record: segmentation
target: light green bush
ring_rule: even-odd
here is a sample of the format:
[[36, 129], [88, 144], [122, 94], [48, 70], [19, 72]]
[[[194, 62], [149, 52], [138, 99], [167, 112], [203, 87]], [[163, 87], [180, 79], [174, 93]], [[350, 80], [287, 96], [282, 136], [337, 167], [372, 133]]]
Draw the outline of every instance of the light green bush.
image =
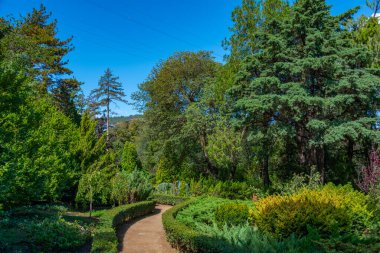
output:
[[372, 215], [367, 206], [368, 197], [360, 192], [354, 190], [350, 185], [342, 186], [335, 186], [331, 183], [322, 188], [314, 190], [308, 189], [303, 189], [291, 195], [282, 196], [276, 195], [270, 196], [257, 202], [253, 214], [257, 226], [261, 230], [276, 237], [286, 238], [293, 233], [299, 236], [307, 235], [308, 231], [308, 227], [313, 227], [323, 236], [329, 236], [335, 234], [352, 232], [356, 231], [362, 233], [370, 223]]
[[207, 224], [211, 224], [215, 223], [215, 212], [218, 207], [224, 204], [231, 203], [231, 200], [213, 197], [198, 197], [188, 206], [179, 211], [177, 217], [175, 218], [184, 224], [195, 228], [197, 223]]
[[130, 173], [132, 172], [136, 169], [141, 169], [141, 163], [138, 157], [135, 144], [127, 141], [124, 145], [121, 164], [123, 171], [127, 171], [125, 172]]

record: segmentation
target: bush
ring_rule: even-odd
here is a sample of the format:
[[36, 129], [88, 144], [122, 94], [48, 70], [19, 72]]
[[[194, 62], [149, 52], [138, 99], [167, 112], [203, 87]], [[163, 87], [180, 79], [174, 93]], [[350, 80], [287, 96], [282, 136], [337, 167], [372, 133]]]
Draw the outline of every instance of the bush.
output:
[[77, 248], [81, 246], [90, 238], [90, 234], [82, 227], [76, 223], [70, 223], [62, 219], [56, 220], [46, 219], [41, 222], [33, 222], [29, 224], [26, 230], [30, 241], [34, 251], [43, 252], [59, 252], [72, 250]]
[[188, 196], [189, 194], [189, 185], [184, 181], [177, 181], [173, 183], [169, 183], [163, 182], [157, 185], [156, 189], [156, 193], [159, 194], [163, 194], [179, 196]]
[[261, 200], [256, 203], [256, 208], [253, 213], [254, 219], [259, 229], [276, 237], [284, 238], [289, 236], [294, 233], [298, 236], [302, 236], [308, 234], [308, 227], [314, 227], [322, 237], [327, 237], [331, 235], [357, 231], [361, 234], [369, 224], [372, 214], [367, 207], [367, 203], [368, 197], [361, 193], [354, 190], [350, 185], [342, 186], [336, 186], [329, 184], [317, 190], [303, 189], [298, 192], [291, 195], [283, 196], [273, 195]]
[[290, 181], [286, 183], [278, 182], [274, 181], [272, 187], [272, 191], [283, 195], [295, 193], [304, 188], [313, 189], [317, 189], [321, 187], [322, 185], [321, 180], [321, 176], [319, 172], [318, 173], [314, 167], [309, 174], [303, 174], [305, 173], [298, 174], [294, 174]]
[[178, 212], [185, 208], [196, 200], [192, 199], [181, 203], [168, 210], [163, 214], [162, 218], [163, 224], [166, 234], [167, 239], [173, 247], [178, 249], [182, 252], [192, 252], [196, 253], [211, 252], [233, 252], [232, 248], [222, 240], [217, 239], [210, 236], [202, 232], [197, 231], [175, 219]]
[[333, 252], [356, 253], [380, 253], [380, 236], [378, 233], [377, 235], [365, 236], [346, 235], [327, 239], [321, 239], [316, 243], [326, 252]]
[[128, 184], [127, 186], [129, 191], [128, 196], [129, 194], [129, 202], [132, 203], [138, 201], [142, 201], [147, 199], [153, 190], [153, 188], [151, 184], [149, 175], [143, 171], [135, 170], [130, 174], [129, 175], [128, 180]]
[[245, 182], [233, 181], [224, 181], [216, 180], [212, 178], [205, 178], [201, 177], [198, 181], [192, 179], [189, 184], [184, 181], [177, 181], [174, 183], [169, 183], [160, 181], [161, 183], [157, 185], [156, 189], [156, 193], [161, 194], [168, 194], [184, 196], [201, 196], [205, 195], [209, 196], [225, 198], [230, 199], [239, 199], [244, 200], [251, 199], [254, 194], [258, 196], [263, 197], [265, 194], [261, 191], [250, 185]]
[[117, 251], [117, 246], [118, 244], [117, 237], [115, 232], [116, 228], [125, 222], [137, 217], [150, 213], [154, 210], [155, 205], [155, 201], [145, 201], [121, 206], [108, 210], [99, 212], [99, 222], [95, 230], [94, 234], [92, 247], [90, 252], [103, 252], [101, 253], [109, 252], [113, 253]]
[[190, 199], [187, 197], [178, 196], [170, 195], [160, 194], [157, 194], [153, 195], [153, 200], [157, 203], [169, 205], [176, 205], [184, 201]]
[[[195, 207], [205, 203], [212, 203], [203, 209], [205, 210], [217, 204], [229, 202], [229, 200], [218, 199], [209, 197], [203, 198], [192, 199], [179, 204], [170, 209], [163, 214], [163, 224], [168, 240], [173, 247], [178, 248], [180, 252], [203, 253], [252, 253], [250, 252], [274, 253], [278, 252], [291, 253], [298, 252], [311, 253], [323, 252], [314, 247], [313, 240], [318, 238], [310, 236], [300, 239], [293, 236], [287, 239], [282, 241], [263, 234], [255, 228], [247, 224], [240, 226], [229, 226], [225, 225], [221, 227], [212, 222], [208, 225], [208, 221], [212, 215], [201, 212], [193, 212], [201, 208]], [[194, 215], [189, 219], [184, 219], [183, 215], [189, 213], [190, 210]], [[196, 215], [200, 214], [201, 218]]]
[[113, 178], [111, 182], [112, 186], [111, 197], [115, 203], [121, 204], [130, 203], [146, 200], [152, 192], [153, 188], [151, 184], [150, 179], [148, 174], [142, 171], [135, 169], [132, 173], [128, 173], [124, 171], [117, 173]]
[[215, 219], [215, 212], [218, 207], [224, 204], [233, 202], [231, 200], [213, 197], [199, 197], [187, 207], [178, 212], [176, 219], [188, 226], [195, 228], [197, 224], [201, 223], [210, 225], [216, 222]]
[[215, 212], [215, 219], [218, 225], [223, 226], [224, 224], [231, 225], [243, 225], [243, 224], [247, 223], [249, 215], [249, 210], [248, 206], [244, 204], [231, 203], [227, 203], [218, 207]]
[[245, 182], [231, 181], [221, 181], [215, 180], [211, 178], [201, 178], [199, 181], [191, 180], [190, 185], [190, 192], [192, 196], [198, 196], [205, 195], [224, 198], [233, 199], [240, 199], [244, 200], [252, 198], [253, 194], [260, 196], [261, 197], [265, 195], [260, 191]]
[[215, 238], [226, 241], [234, 249], [229, 252], [240, 253], [276, 253], [280, 252], [285, 253], [320, 253], [324, 252], [319, 246], [315, 244], [315, 241], [319, 239], [317, 234], [311, 234], [306, 237], [299, 238], [294, 236], [291, 236], [283, 240], [276, 239], [259, 231], [254, 227], [246, 223], [247, 224], [235, 226], [234, 225], [230, 226], [226, 224], [222, 226], [215, 224], [211, 225], [197, 224], [197, 230], [207, 234]]

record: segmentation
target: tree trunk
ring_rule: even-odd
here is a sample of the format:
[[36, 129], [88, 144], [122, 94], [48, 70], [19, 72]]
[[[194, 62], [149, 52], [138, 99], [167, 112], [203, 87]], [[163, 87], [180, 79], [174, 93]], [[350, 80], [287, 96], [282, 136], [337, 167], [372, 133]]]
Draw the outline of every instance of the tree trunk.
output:
[[108, 85], [107, 92], [107, 114], [106, 118], [107, 116], [106, 123], [106, 132], [107, 130], [106, 134], [107, 148], [108, 149], [109, 147], [109, 118], [110, 108], [109, 110], [110, 102], [110, 94], [109, 87]]
[[90, 218], [92, 216], [93, 204], [93, 197], [92, 192], [92, 188], [90, 185], [90, 199], [89, 214]]
[[107, 117], [106, 122], [107, 120], [106, 125], [106, 126], [107, 130], [106, 128], [107, 134], [106, 132], [107, 138], [107, 148], [109, 145], [109, 103], [107, 106]]
[[317, 168], [321, 175], [321, 183], [324, 184], [325, 182], [325, 176], [326, 178], [325, 171], [326, 171], [325, 164], [325, 151], [324, 147], [319, 147], [315, 149], [316, 159]]
[[265, 151], [262, 160], [262, 168], [261, 175], [262, 173], [263, 184], [265, 188], [269, 187], [270, 183], [269, 172], [269, 155], [267, 151]]
[[205, 160], [207, 165], [207, 173], [212, 176], [213, 176], [214, 179], [216, 179], [216, 170], [214, 166], [210, 160], [207, 150], [207, 139], [206, 132], [205, 134], [204, 132], [200, 134], [199, 139], [200, 145], [201, 145], [204, 157]]
[[380, 7], [379, 8], [380, 2], [380, 0], [377, 0], [374, 10], [373, 18], [374, 17], [375, 17]]
[[234, 180], [236, 176], [237, 167], [236, 163], [233, 163], [231, 167], [230, 175], [230, 179]]
[[[355, 169], [353, 160], [354, 154], [354, 143], [350, 138], [348, 141], [347, 148], [347, 152], [348, 164], [350, 171], [351, 174], [354, 175]], [[353, 180], [354, 178], [352, 177], [351, 179]]]
[[305, 167], [308, 159], [307, 158], [307, 152], [304, 135], [305, 134], [303, 128], [300, 126], [296, 126], [296, 140], [298, 152], [299, 165], [302, 167]]

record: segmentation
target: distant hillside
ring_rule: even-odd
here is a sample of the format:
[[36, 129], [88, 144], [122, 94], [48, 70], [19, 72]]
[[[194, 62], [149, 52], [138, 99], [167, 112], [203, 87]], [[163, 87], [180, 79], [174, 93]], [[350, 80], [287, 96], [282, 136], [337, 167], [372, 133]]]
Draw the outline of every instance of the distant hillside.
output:
[[137, 118], [143, 116], [141, 115], [130, 115], [128, 116], [118, 116], [110, 117], [110, 124], [113, 125], [118, 124], [116, 123], [121, 122], [130, 121], [132, 119]]

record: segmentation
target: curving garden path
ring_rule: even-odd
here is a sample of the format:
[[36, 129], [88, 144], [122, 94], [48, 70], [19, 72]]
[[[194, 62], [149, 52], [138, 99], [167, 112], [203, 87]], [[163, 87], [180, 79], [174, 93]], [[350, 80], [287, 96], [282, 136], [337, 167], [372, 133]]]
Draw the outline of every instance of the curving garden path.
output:
[[161, 219], [162, 213], [171, 208], [171, 206], [163, 205], [157, 205], [155, 210], [153, 214], [141, 217], [125, 224], [118, 230], [119, 237], [122, 241], [119, 247], [119, 252], [122, 253], [177, 253], [178, 251], [172, 248], [168, 242], [166, 241], [165, 234]]

